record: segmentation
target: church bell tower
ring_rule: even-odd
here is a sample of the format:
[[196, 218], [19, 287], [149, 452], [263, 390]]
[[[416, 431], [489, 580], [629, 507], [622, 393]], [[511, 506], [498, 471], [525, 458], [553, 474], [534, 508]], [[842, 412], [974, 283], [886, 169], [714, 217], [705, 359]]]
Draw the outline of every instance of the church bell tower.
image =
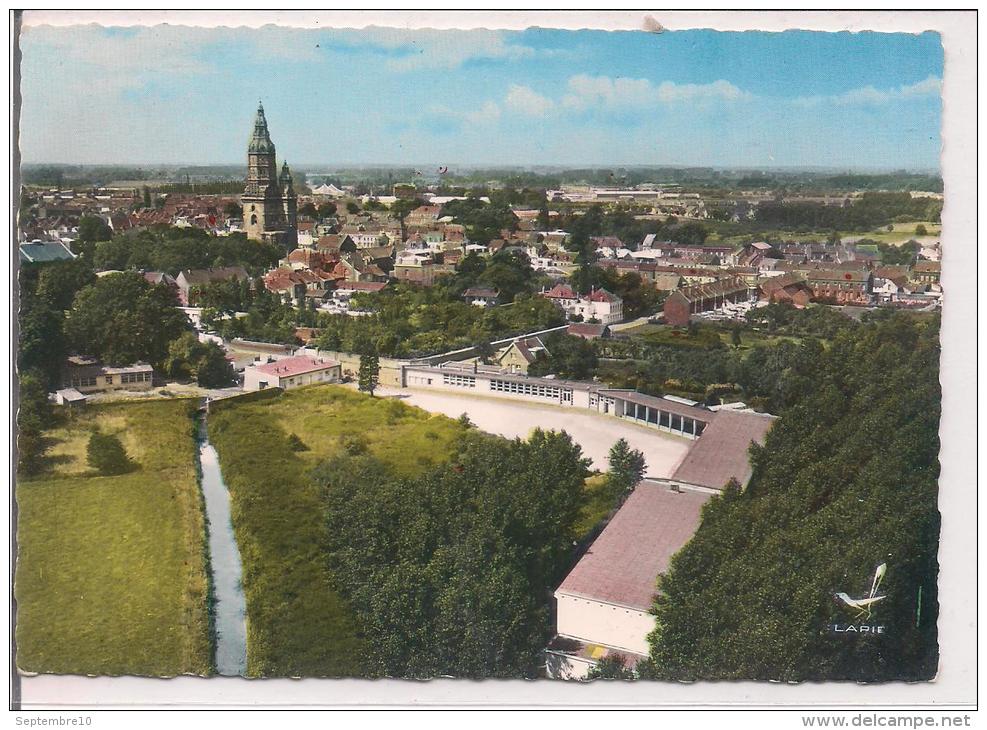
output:
[[278, 174], [275, 146], [270, 137], [263, 106], [259, 104], [256, 114], [252, 133], [248, 146], [248, 167], [245, 188], [241, 198], [245, 231], [250, 239], [293, 244], [296, 224], [296, 198], [287, 164], [283, 168], [280, 178]]

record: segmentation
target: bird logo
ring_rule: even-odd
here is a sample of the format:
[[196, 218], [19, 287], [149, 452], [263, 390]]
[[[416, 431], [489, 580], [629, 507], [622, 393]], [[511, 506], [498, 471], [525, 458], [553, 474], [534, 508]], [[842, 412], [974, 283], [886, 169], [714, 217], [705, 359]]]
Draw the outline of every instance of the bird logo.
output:
[[835, 598], [850, 608], [856, 611], [855, 618], [870, 620], [874, 605], [885, 598], [887, 595], [877, 595], [877, 592], [886, 573], [887, 569], [887, 564], [883, 563], [876, 568], [872, 583], [871, 590], [867, 596], [862, 598], [853, 598], [844, 592], [839, 592], [835, 594]]

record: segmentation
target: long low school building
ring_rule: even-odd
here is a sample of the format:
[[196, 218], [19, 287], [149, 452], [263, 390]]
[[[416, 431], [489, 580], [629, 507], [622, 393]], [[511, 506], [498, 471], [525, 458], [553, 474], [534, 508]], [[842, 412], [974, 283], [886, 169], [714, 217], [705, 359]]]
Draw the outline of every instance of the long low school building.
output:
[[[653, 396], [630, 390], [614, 389], [600, 383], [531, 376], [508, 372], [496, 367], [453, 362], [438, 365], [405, 365], [401, 371], [401, 387], [446, 391], [584, 409], [623, 419], [664, 432], [694, 440], [699, 439], [718, 416], [718, 412], [687, 400]], [[763, 436], [770, 424], [771, 416], [745, 411], [732, 420], [738, 423], [750, 424], [753, 437]]]

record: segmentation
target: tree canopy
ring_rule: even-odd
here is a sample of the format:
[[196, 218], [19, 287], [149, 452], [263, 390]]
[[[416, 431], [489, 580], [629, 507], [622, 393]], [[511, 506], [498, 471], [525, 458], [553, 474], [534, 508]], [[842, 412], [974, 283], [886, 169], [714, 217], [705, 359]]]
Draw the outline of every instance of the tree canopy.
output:
[[[912, 681], [933, 678], [937, 665], [938, 431], [940, 412], [938, 321], [918, 321], [899, 314], [840, 332], [830, 347], [807, 363], [802, 394], [782, 411], [764, 446], [752, 448], [753, 477], [744, 493], [735, 486], [708, 502], [698, 533], [673, 560], [669, 572], [660, 579], [648, 674], [675, 680], [710, 679]], [[834, 598], [834, 593], [867, 594], [877, 565], [888, 564], [881, 592], [886, 595], [870, 622], [887, 627], [881, 635], [835, 634], [829, 626], [853, 619]]]
[[317, 469], [314, 476], [326, 489], [329, 522], [327, 556], [331, 572], [360, 619], [365, 635], [373, 636], [368, 661], [372, 674], [405, 677], [537, 677], [544, 647], [552, 634], [549, 605], [551, 592], [569, 567], [588, 462], [566, 433], [535, 431], [527, 441], [496, 438], [468, 429], [453, 461], [414, 479], [398, 479], [370, 456], [338, 456]]
[[139, 273], [125, 272], [104, 276], [78, 293], [64, 323], [65, 333], [70, 344], [81, 353], [97, 357], [109, 365], [127, 365], [141, 360], [154, 364], [162, 362], [167, 355], [169, 343], [189, 327], [185, 314], [177, 308], [178, 302], [174, 289], [164, 284], [151, 285]]

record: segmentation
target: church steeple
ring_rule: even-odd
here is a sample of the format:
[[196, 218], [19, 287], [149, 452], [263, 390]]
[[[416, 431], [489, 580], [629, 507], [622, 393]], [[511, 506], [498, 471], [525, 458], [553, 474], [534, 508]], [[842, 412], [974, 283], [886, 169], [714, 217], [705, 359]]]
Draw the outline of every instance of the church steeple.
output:
[[266, 119], [262, 103], [259, 103], [255, 118], [253, 131], [248, 148], [248, 152], [252, 154], [275, 154], [275, 148], [273, 143], [270, 138]]
[[291, 174], [290, 169], [286, 161], [283, 161], [279, 180], [282, 190], [286, 193], [293, 192], [293, 178]]

